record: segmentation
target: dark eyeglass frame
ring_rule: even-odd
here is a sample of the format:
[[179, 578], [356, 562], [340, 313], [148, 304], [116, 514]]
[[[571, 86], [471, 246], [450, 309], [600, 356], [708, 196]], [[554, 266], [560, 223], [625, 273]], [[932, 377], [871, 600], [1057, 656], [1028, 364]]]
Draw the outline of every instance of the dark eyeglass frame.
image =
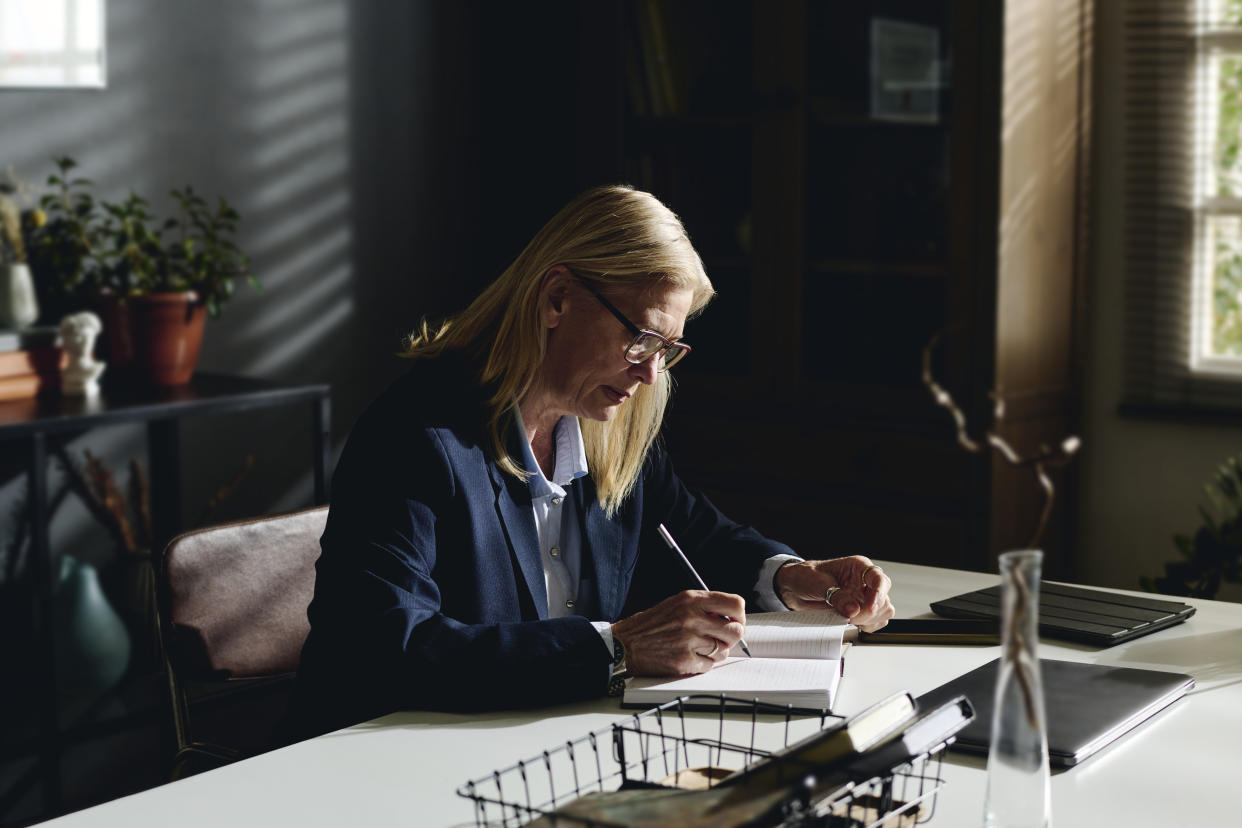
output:
[[[635, 337], [624, 350], [624, 357], [630, 364], [643, 364], [655, 357], [659, 357], [656, 363], [657, 371], [662, 373], [670, 369], [692, 350], [690, 346], [682, 342], [673, 342], [658, 332], [640, 328], [621, 312], [588, 281], [571, 269], [567, 268], [571, 274]], [[646, 349], [640, 346], [641, 340], [652, 337], [660, 341], [661, 345], [644, 356]], [[637, 352], [640, 356], [632, 357], [630, 352]]]

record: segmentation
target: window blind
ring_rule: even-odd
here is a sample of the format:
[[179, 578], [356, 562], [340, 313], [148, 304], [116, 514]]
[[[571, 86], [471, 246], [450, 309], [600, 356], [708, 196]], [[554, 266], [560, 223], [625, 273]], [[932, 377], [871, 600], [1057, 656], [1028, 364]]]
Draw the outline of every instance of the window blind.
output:
[[[1194, 346], [1210, 327], [1212, 312], [1211, 292], [1195, 279], [1211, 272], [1210, 238], [1221, 216], [1242, 215], [1242, 200], [1220, 199], [1204, 175], [1211, 165], [1218, 108], [1213, 103], [1216, 92], [1206, 57], [1238, 34], [1237, 21], [1229, 22], [1237, 0], [1124, 0], [1124, 180], [1123, 253], [1125, 270], [1122, 408], [1197, 409], [1242, 409], [1242, 373], [1231, 373], [1227, 359], [1206, 367]], [[1242, 38], [1235, 45], [1242, 54]]]

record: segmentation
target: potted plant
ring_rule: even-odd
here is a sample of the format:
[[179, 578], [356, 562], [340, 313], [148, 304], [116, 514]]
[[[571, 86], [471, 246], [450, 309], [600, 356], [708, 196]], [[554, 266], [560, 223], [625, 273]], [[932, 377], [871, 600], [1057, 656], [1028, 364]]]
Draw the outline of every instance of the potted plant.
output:
[[101, 218], [98, 204], [90, 191], [94, 183], [84, 178], [71, 178], [71, 172], [77, 165], [72, 158], [62, 157], [54, 160], [58, 171], [48, 177], [47, 184], [51, 191], [44, 194], [37, 207], [25, 211], [22, 216], [22, 229], [37, 287], [45, 323], [54, 325], [67, 313], [83, 309], [86, 297], [100, 289], [100, 277], [95, 255], [101, 244]]
[[1193, 534], [1176, 534], [1173, 540], [1182, 559], [1165, 563], [1165, 575], [1154, 577], [1140, 577], [1140, 585], [1147, 591], [1209, 599], [1215, 599], [1223, 583], [1242, 583], [1242, 455], [1227, 459], [1218, 469], [1213, 479], [1203, 487], [1211, 504], [1199, 508], [1202, 523]]
[[68, 179], [68, 172], [76, 165], [70, 158], [56, 160], [60, 173], [48, 179], [59, 191], [43, 199], [49, 217], [37, 240], [49, 251], [49, 266], [67, 291], [76, 293], [97, 308], [103, 318], [110, 373], [161, 385], [180, 385], [190, 380], [200, 352], [205, 316], [218, 317], [224, 304], [233, 296], [237, 278], [244, 278], [257, 290], [259, 286], [235, 240], [240, 215], [221, 197], [213, 207], [189, 187], [170, 191], [178, 207], [177, 215], [157, 221], [147, 200], [133, 192], [121, 202], [93, 201], [82, 189], [90, 185], [89, 179]]
[[107, 240], [100, 258], [102, 311], [109, 336], [109, 358], [117, 369], [158, 385], [180, 385], [190, 380], [200, 352], [205, 316], [218, 317], [224, 304], [233, 296], [237, 278], [245, 278], [256, 290], [259, 284], [250, 271], [248, 261], [233, 240], [240, 216], [222, 197], [214, 207], [188, 187], [170, 191], [180, 211], [156, 226], [147, 201], [136, 194], [119, 203], [102, 203], [106, 215], [103, 236]]

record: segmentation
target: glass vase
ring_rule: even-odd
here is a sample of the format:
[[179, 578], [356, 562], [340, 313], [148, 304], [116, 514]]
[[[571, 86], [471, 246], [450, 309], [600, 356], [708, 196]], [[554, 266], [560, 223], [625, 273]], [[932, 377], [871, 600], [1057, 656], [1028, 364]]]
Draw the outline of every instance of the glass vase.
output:
[[988, 828], [1047, 828], [1051, 825], [1050, 778], [1043, 695], [1038, 656], [1038, 599], [1042, 554], [1040, 550], [1019, 550], [1000, 554], [1002, 618], [1001, 627], [1002, 650], [997, 675], [988, 759], [984, 825]]

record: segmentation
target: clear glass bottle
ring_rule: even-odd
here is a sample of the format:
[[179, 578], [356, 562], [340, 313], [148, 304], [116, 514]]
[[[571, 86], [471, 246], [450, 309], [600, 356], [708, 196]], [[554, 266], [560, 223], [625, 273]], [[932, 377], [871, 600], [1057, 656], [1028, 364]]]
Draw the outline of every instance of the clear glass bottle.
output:
[[1002, 617], [1001, 631], [1002, 649], [996, 685], [988, 762], [984, 828], [1049, 828], [1051, 824], [1050, 777], [1043, 696], [1038, 657], [1038, 600], [1042, 553], [1038, 550], [1019, 550], [1000, 554]]

